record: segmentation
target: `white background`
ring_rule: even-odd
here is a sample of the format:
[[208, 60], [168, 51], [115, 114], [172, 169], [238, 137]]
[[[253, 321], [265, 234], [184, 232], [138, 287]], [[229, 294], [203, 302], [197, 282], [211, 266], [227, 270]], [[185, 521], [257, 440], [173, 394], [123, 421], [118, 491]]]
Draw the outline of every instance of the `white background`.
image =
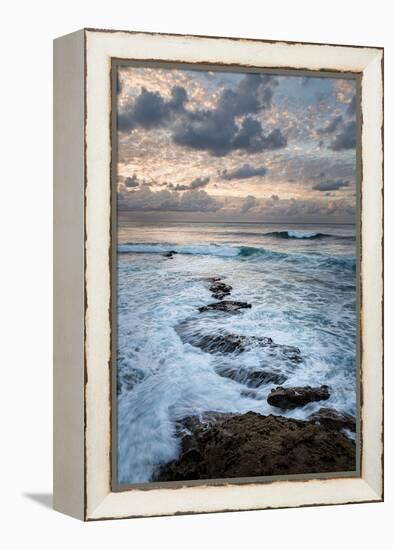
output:
[[[2, 5], [0, 110], [1, 148], [0, 212], [1, 264], [0, 274], [1, 350], [0, 406], [1, 430], [0, 473], [0, 545], [4, 548], [70, 549], [93, 547], [97, 549], [129, 547], [134, 549], [259, 548], [316, 550], [383, 548], [391, 547], [393, 514], [392, 483], [391, 387], [392, 343], [392, 254], [391, 250], [392, 215], [391, 163], [392, 153], [392, 32], [390, 3], [382, 0], [310, 1], [301, 0], [253, 1], [174, 0], [142, 1], [54, 0], [50, 2], [25, 0]], [[52, 412], [51, 408], [52, 368], [51, 320], [52, 316], [52, 149], [52, 39], [83, 27], [88, 27], [215, 35], [385, 46], [385, 140], [386, 257], [385, 331], [386, 337], [386, 499], [384, 504], [359, 505], [102, 522], [85, 524], [51, 511]]]

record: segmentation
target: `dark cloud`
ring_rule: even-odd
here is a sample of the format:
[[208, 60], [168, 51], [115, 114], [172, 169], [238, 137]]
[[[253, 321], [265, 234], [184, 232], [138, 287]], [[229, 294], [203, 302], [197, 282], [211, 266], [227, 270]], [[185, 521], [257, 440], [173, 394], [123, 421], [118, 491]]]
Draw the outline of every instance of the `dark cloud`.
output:
[[287, 145], [287, 140], [278, 128], [265, 133], [260, 122], [251, 116], [270, 108], [277, 80], [269, 75], [245, 74], [235, 88], [223, 88], [215, 108], [210, 110], [185, 108], [189, 98], [185, 89], [178, 86], [172, 87], [170, 100], [164, 99], [159, 92], [152, 92], [144, 88], [134, 102], [118, 115], [118, 127], [120, 131], [131, 131], [137, 127], [148, 129], [168, 124], [172, 131], [172, 139], [176, 144], [198, 150], [204, 150], [215, 156], [223, 156], [234, 150], [244, 150], [251, 153], [283, 148]]
[[[173, 137], [175, 143], [194, 149], [207, 151], [214, 156], [223, 156], [234, 150], [242, 150], [252, 153], [282, 148], [287, 145], [287, 140], [278, 128], [267, 134], [263, 129], [261, 123], [250, 115], [254, 115], [270, 107], [276, 82], [271, 76], [252, 74], [244, 76], [235, 89], [224, 89], [214, 110], [202, 110], [194, 112], [187, 122], [178, 126]], [[243, 117], [241, 121], [237, 119]]]
[[203, 188], [207, 186], [210, 180], [209, 176], [204, 178], [197, 178], [192, 181], [189, 185], [177, 184], [176, 186], [170, 185], [175, 191], [182, 191], [199, 189]]
[[329, 148], [334, 151], [339, 151], [343, 150], [352, 149], [356, 147], [356, 121], [350, 121], [350, 122], [343, 124], [341, 131], [336, 135], [330, 144]]
[[250, 74], [246, 74], [239, 82], [235, 89], [227, 88], [223, 90], [218, 103], [217, 110], [225, 112], [229, 115], [236, 116], [240, 116], [252, 113], [257, 113], [264, 109], [270, 108], [273, 95], [273, 89], [277, 82], [271, 75]]
[[188, 99], [186, 90], [182, 87], [178, 86], [174, 86], [171, 91], [171, 97], [168, 101], [163, 98], [159, 92], [149, 92], [146, 88], [142, 88], [140, 94], [130, 106], [124, 111], [119, 113], [118, 118], [118, 127], [120, 131], [132, 130], [138, 126], [148, 129], [162, 125], [172, 116], [184, 110], [184, 105]]
[[[331, 140], [327, 147], [334, 151], [338, 151], [356, 148], [356, 120], [352, 118], [356, 114], [356, 96], [353, 96], [346, 109], [344, 115], [352, 119], [348, 120], [345, 120], [343, 115], [336, 115], [324, 128], [320, 128], [317, 132], [321, 135], [327, 135], [331, 136]], [[319, 145], [320, 146], [324, 143], [320, 140]]]
[[350, 102], [347, 107], [346, 111], [346, 115], [349, 116], [354, 116], [356, 113], [356, 96], [353, 96]]
[[267, 172], [267, 168], [262, 166], [258, 167], [252, 166], [249, 164], [245, 164], [231, 171], [223, 170], [220, 174], [223, 180], [228, 180], [245, 179], [252, 178], [256, 176], [264, 176]]
[[339, 116], [334, 117], [330, 122], [325, 128], [321, 128], [319, 131], [320, 134], [331, 134], [335, 132], [342, 126], [343, 122], [343, 118], [341, 115], [337, 115]]
[[321, 192], [334, 191], [344, 187], [348, 187], [350, 184], [349, 180], [325, 180], [313, 186], [313, 189]]
[[129, 177], [127, 177], [124, 181], [125, 186], [128, 188], [132, 188], [139, 187], [140, 183], [141, 183], [138, 179], [135, 173], [133, 176]]
[[265, 134], [259, 121], [250, 117], [245, 117], [240, 124], [237, 124], [234, 119], [229, 118], [223, 113], [212, 112], [210, 116], [202, 123], [191, 123], [181, 127], [176, 132], [174, 136], [175, 143], [194, 149], [207, 151], [214, 156], [224, 156], [230, 152], [236, 150], [243, 150], [249, 153], [253, 153], [282, 148], [288, 144], [280, 129], [276, 129], [269, 133]]

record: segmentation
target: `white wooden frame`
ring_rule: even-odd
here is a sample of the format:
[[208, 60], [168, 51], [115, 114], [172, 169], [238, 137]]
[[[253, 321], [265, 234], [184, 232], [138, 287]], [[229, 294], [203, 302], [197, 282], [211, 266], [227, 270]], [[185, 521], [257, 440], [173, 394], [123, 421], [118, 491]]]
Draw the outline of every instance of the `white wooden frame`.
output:
[[[55, 248], [54, 485], [54, 506], [58, 510], [84, 520], [285, 507], [379, 501], [383, 499], [383, 349], [382, 312], [383, 288], [382, 252], [383, 224], [383, 50], [379, 48], [325, 45], [91, 30], [86, 29], [55, 40], [55, 78], [54, 125], [55, 143]], [[223, 64], [269, 68], [356, 72], [361, 74], [362, 142], [361, 299], [362, 452], [360, 477], [282, 481], [212, 486], [202, 484], [177, 488], [140, 488], [119, 492], [111, 492], [110, 335], [110, 213], [111, 209], [110, 72], [112, 58], [177, 62]]]

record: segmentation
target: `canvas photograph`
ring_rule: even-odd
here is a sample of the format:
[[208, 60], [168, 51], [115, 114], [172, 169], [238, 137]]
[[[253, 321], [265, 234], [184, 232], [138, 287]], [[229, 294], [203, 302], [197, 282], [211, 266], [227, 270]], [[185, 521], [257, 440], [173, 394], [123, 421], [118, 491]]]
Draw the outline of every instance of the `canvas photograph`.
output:
[[359, 252], [360, 84], [355, 74], [233, 68], [214, 66], [135, 62], [124, 60], [112, 61], [112, 212], [113, 265], [112, 336], [113, 486], [119, 490], [133, 485], [178, 482], [241, 481], [359, 476], [360, 441], [359, 436]]

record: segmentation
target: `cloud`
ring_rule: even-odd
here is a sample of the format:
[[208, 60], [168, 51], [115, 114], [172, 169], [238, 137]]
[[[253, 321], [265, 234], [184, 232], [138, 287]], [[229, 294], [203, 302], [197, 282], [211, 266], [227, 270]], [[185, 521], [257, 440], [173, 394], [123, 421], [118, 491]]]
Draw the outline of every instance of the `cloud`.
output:
[[281, 200], [280, 199], [280, 197], [278, 195], [274, 194], [272, 196], [271, 194], [271, 199], [275, 201]]
[[184, 105], [188, 100], [187, 91], [182, 87], [178, 86], [174, 86], [171, 91], [171, 98], [167, 101], [163, 98], [159, 92], [152, 92], [143, 87], [139, 96], [135, 99], [134, 103], [118, 114], [118, 127], [120, 131], [132, 130], [138, 126], [149, 129], [163, 125], [170, 117], [184, 110]]
[[334, 117], [326, 127], [319, 130], [320, 135], [321, 134], [331, 134], [338, 130], [342, 125], [343, 123], [343, 118], [341, 115], [337, 115], [339, 116]]
[[339, 151], [343, 150], [352, 149], [356, 147], [356, 121], [351, 121], [342, 125], [342, 129], [335, 137], [330, 144], [329, 148], [334, 151]]
[[[333, 118], [327, 126], [318, 130], [319, 135], [331, 135], [336, 134], [331, 140], [327, 147], [334, 151], [338, 151], [356, 148], [356, 120], [345, 121], [343, 115], [338, 115]], [[345, 116], [351, 116], [356, 113], [356, 100], [354, 95], [349, 103], [345, 112]], [[322, 144], [320, 141], [320, 147]]]
[[356, 96], [353, 96], [347, 107], [346, 111], [346, 115], [349, 116], [354, 116], [356, 113]]
[[168, 186], [172, 188], [176, 191], [183, 191], [195, 189], [199, 189], [203, 188], [207, 186], [210, 180], [209, 176], [204, 178], [197, 178], [192, 181], [189, 185], [178, 184], [174, 187], [172, 183]]
[[215, 156], [224, 156], [234, 150], [242, 150], [253, 153], [283, 148], [287, 146], [287, 140], [278, 128], [269, 133], [265, 133], [259, 121], [249, 116], [245, 117], [240, 123], [236, 122], [234, 117], [224, 111], [209, 111], [198, 121], [191, 121], [187, 124], [179, 126], [174, 135], [173, 139], [176, 144], [198, 150], [204, 150]]
[[183, 193], [173, 190], [168, 190], [152, 191], [149, 187], [145, 186], [138, 189], [119, 193], [119, 209], [124, 211], [167, 211], [196, 212], [200, 211], [207, 212], [215, 212], [221, 208], [221, 203], [203, 190], [193, 189], [189, 189]]
[[128, 188], [132, 188], [139, 187], [140, 183], [139, 179], [138, 178], [134, 172], [133, 176], [129, 177], [127, 177], [124, 181], [124, 185]]
[[227, 87], [222, 90], [214, 109], [187, 108], [188, 96], [184, 87], [172, 86], [170, 99], [165, 99], [158, 91], [150, 91], [143, 87], [134, 101], [118, 114], [118, 128], [120, 132], [132, 131], [138, 127], [149, 129], [165, 126], [170, 129], [173, 142], [179, 145], [193, 149], [206, 151], [214, 156], [223, 156], [234, 150], [242, 150], [252, 153], [283, 148], [287, 145], [287, 141], [279, 128], [265, 133], [259, 120], [252, 116], [270, 108], [277, 80], [269, 75], [245, 74], [234, 88]]
[[332, 191], [338, 190], [344, 187], [348, 187], [350, 184], [349, 180], [325, 180], [313, 186], [313, 189], [321, 192]]
[[246, 213], [247, 212], [258, 205], [258, 201], [257, 200], [254, 196], [250, 195], [244, 199], [244, 200], [241, 206], [240, 212], [242, 213]]
[[228, 180], [245, 179], [252, 178], [258, 176], [263, 176], [267, 173], [268, 169], [262, 166], [258, 167], [252, 166], [249, 164], [245, 164], [231, 171], [223, 170], [220, 175], [224, 180]]

